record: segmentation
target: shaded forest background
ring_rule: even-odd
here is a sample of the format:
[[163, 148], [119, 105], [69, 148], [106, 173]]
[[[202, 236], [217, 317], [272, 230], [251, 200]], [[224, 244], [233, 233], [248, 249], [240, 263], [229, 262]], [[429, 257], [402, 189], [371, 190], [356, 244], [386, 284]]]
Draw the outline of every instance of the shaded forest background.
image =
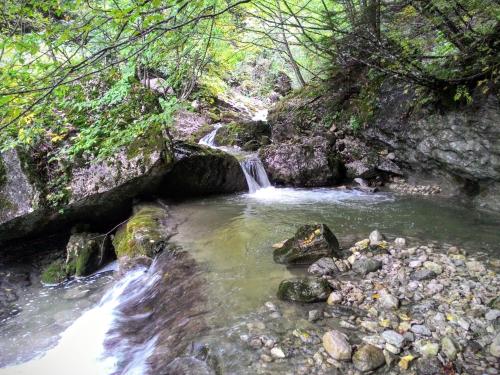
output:
[[[420, 89], [422, 102], [436, 96], [446, 97], [456, 105], [469, 105], [477, 91], [485, 95], [497, 91], [500, 68], [500, 4], [495, 0], [334, 0], [201, 0], [177, 1], [155, 0], [44, 0], [3, 1], [0, 10], [0, 143], [3, 150], [19, 146], [43, 151], [53, 162], [73, 160], [86, 155], [103, 158], [153, 129], [167, 129], [179, 108], [194, 111], [199, 103], [210, 105], [235, 84], [248, 96], [265, 97], [272, 91], [271, 78], [287, 71], [297, 89], [333, 82], [349, 87], [349, 82], [356, 81], [370, 87], [390, 77]], [[371, 96], [364, 95], [359, 117], [349, 119], [352, 126], [363, 126], [369, 122]], [[249, 76], [247, 67], [266, 61], [266, 76], [258, 81]]]

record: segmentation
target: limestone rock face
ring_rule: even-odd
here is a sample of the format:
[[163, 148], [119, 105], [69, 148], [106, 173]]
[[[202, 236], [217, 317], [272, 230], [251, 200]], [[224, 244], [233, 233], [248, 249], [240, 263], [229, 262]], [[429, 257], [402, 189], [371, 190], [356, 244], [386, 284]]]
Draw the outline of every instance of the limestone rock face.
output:
[[299, 228], [294, 236], [286, 241], [280, 248], [274, 250], [273, 255], [275, 262], [285, 264], [310, 264], [323, 257], [340, 257], [338, 240], [335, 236], [325, 224], [315, 224], [311, 225], [305, 225]]
[[336, 181], [340, 180], [342, 175], [341, 166], [334, 154], [332, 154], [329, 142], [325, 138], [319, 137], [313, 137], [309, 138], [304, 138], [296, 142], [290, 142], [278, 144], [273, 144], [262, 148], [260, 152], [260, 156], [267, 173], [272, 181], [277, 184], [305, 187], [314, 187], [331, 185]]
[[[0, 168], [0, 242], [42, 233], [60, 231], [62, 226], [69, 228], [75, 223], [82, 222], [94, 224], [99, 227], [106, 227], [127, 215], [135, 198], [145, 196], [182, 196], [203, 194], [230, 193], [247, 190], [246, 180], [237, 160], [232, 156], [221, 151], [213, 150], [186, 142], [168, 142], [160, 133], [132, 144], [105, 160], [87, 160], [75, 165], [64, 177], [58, 186], [49, 185], [49, 179], [38, 176], [29, 155], [22, 155], [14, 149], [1, 154]], [[57, 200], [53, 199], [54, 192], [63, 195]]]

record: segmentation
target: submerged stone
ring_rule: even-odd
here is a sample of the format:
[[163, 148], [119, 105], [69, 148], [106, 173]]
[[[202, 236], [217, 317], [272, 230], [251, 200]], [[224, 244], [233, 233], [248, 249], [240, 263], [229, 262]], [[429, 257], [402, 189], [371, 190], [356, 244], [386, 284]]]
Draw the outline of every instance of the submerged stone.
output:
[[285, 280], [280, 283], [277, 295], [280, 299], [288, 301], [310, 303], [314, 302], [325, 301], [332, 289], [326, 280], [315, 278], [304, 278], [302, 279], [299, 278], [295, 279]]
[[382, 350], [372, 345], [364, 345], [356, 351], [352, 358], [355, 368], [363, 372], [366, 372], [374, 370], [380, 367], [385, 364], [385, 357]]
[[343, 361], [349, 361], [351, 358], [352, 350], [351, 346], [347, 340], [346, 335], [339, 331], [333, 330], [325, 333], [322, 340], [323, 342], [323, 346], [327, 352], [333, 359]]
[[282, 247], [274, 250], [273, 255], [275, 262], [285, 264], [309, 264], [323, 257], [340, 257], [338, 240], [335, 236], [325, 224], [315, 224], [311, 225], [304, 225], [298, 229], [295, 235], [284, 243]]

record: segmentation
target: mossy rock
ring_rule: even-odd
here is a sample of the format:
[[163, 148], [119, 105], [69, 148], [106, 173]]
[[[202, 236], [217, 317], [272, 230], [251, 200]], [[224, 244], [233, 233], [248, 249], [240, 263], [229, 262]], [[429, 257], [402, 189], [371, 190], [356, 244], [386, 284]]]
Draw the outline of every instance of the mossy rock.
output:
[[110, 244], [107, 236], [96, 233], [89, 233], [85, 232], [73, 234], [70, 238], [67, 245], [67, 256], [66, 265], [68, 274], [77, 276], [77, 277], [90, 275], [96, 271], [106, 263], [111, 258], [110, 251]]
[[62, 260], [56, 260], [48, 265], [43, 271], [41, 275], [41, 281], [45, 284], [50, 285], [54, 285], [59, 284], [64, 281], [68, 278], [67, 270], [65, 262]]
[[279, 286], [277, 295], [279, 299], [287, 301], [310, 303], [324, 301], [328, 298], [328, 296], [333, 290], [326, 280], [318, 278], [298, 278], [296, 279], [291, 279], [282, 281]]
[[165, 249], [168, 238], [173, 234], [168, 229], [166, 224], [168, 216], [166, 209], [158, 205], [150, 204], [142, 204], [134, 208], [134, 212], [130, 219], [118, 229], [113, 240], [115, 251], [118, 258], [126, 256], [132, 258], [139, 256], [143, 256], [152, 257]]
[[281, 248], [275, 249], [273, 255], [275, 262], [285, 264], [310, 264], [324, 257], [332, 257], [341, 258], [338, 241], [336, 237], [331, 231], [326, 224], [313, 224], [311, 225], [304, 225], [299, 228], [294, 236], [286, 241]]
[[222, 146], [237, 146], [242, 147], [253, 142], [252, 150], [248, 151], [255, 151], [260, 145], [263, 137], [270, 137], [271, 133], [270, 127], [266, 122], [258, 121], [246, 121], [242, 122], [232, 122], [220, 128], [217, 132], [215, 138], [215, 144]]

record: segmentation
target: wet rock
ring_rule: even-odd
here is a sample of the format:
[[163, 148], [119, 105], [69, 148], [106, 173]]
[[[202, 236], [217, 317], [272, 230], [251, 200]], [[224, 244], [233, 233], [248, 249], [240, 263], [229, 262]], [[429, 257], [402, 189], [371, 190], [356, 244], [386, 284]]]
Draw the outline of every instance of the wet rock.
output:
[[382, 350], [374, 346], [370, 345], [364, 345], [355, 352], [352, 358], [353, 363], [355, 368], [363, 372], [366, 372], [374, 370], [380, 367], [385, 364], [385, 358]]
[[271, 130], [269, 124], [263, 121], [241, 121], [237, 122], [232, 122], [220, 128], [215, 135], [215, 144], [219, 146], [236, 146], [241, 147], [246, 151], [255, 151], [263, 145], [262, 140], [263, 137], [269, 137], [271, 134]]
[[324, 334], [323, 339], [323, 346], [328, 354], [335, 360], [343, 361], [347, 361], [351, 360], [352, 348], [347, 339], [346, 335], [339, 331], [333, 330]]
[[449, 337], [443, 337], [441, 340], [441, 349], [444, 354], [451, 360], [455, 360], [457, 356], [458, 352], [458, 350], [456, 345], [453, 340]]
[[340, 257], [338, 240], [335, 236], [325, 224], [315, 224], [311, 225], [305, 225], [299, 228], [294, 236], [285, 242], [281, 248], [275, 249], [273, 255], [275, 262], [285, 264], [309, 264], [324, 257]]
[[370, 246], [376, 246], [380, 244], [381, 242], [385, 240], [385, 238], [380, 231], [376, 230], [375, 230], [371, 232], [369, 236]]
[[342, 302], [343, 298], [343, 297], [342, 293], [338, 292], [333, 292], [328, 296], [327, 303], [329, 305], [334, 305]]
[[443, 271], [443, 270], [442, 266], [434, 262], [429, 261], [425, 261], [423, 265], [426, 269], [431, 271], [435, 273], [437, 275], [441, 274]]
[[181, 357], [174, 360], [166, 366], [165, 370], [161, 372], [161, 375], [215, 375], [215, 371], [209, 367], [207, 363], [203, 361], [196, 358], [190, 357]]
[[394, 245], [398, 248], [400, 249], [405, 247], [406, 245], [406, 239], [404, 238], [399, 237], [394, 240]]
[[442, 366], [439, 361], [435, 358], [419, 358], [416, 362], [416, 370], [418, 375], [431, 375], [442, 374], [443, 370]]
[[494, 309], [493, 309], [489, 311], [485, 314], [485, 319], [489, 321], [494, 321], [500, 317], [500, 310]]
[[125, 256], [132, 258], [139, 256], [153, 257], [165, 249], [167, 244], [167, 240], [173, 235], [173, 230], [168, 225], [168, 214], [165, 208], [159, 205], [149, 204], [142, 204], [134, 208], [134, 212], [130, 219], [118, 229], [113, 240], [113, 243], [117, 257], [121, 258]]
[[278, 347], [273, 347], [275, 348], [272, 348], [270, 353], [273, 358], [281, 359], [286, 358], [286, 356], [282, 349]]
[[95, 233], [85, 233], [76, 233], [71, 236], [66, 247], [67, 257], [66, 261], [67, 271], [68, 275], [82, 276], [86, 276], [91, 274], [103, 266], [112, 259], [113, 255], [108, 236]]
[[379, 291], [379, 303], [382, 308], [387, 309], [391, 309], [398, 308], [399, 304], [399, 300], [385, 289], [383, 289]]
[[339, 272], [339, 270], [336, 265], [334, 260], [331, 258], [325, 257], [320, 259], [314, 263], [308, 268], [308, 272], [316, 276], [332, 275]]
[[310, 310], [308, 313], [308, 320], [311, 322], [315, 322], [319, 320], [323, 317], [323, 313], [319, 310]]
[[327, 186], [337, 181], [341, 178], [342, 174], [340, 162], [336, 158], [332, 157], [329, 141], [322, 137], [305, 137], [301, 139], [278, 144], [276, 143], [261, 148], [259, 155], [271, 180], [278, 184], [306, 187], [312, 187]]
[[405, 341], [404, 337], [400, 334], [395, 331], [391, 330], [386, 330], [381, 335], [384, 340], [388, 343], [395, 346], [395, 347], [400, 348], [402, 347]]
[[489, 350], [490, 354], [498, 358], [500, 358], [500, 334], [497, 334], [490, 345]]
[[431, 336], [431, 332], [426, 326], [417, 324], [412, 326], [411, 326], [410, 330], [414, 333], [419, 335], [426, 336]]
[[298, 278], [296, 279], [285, 280], [280, 283], [277, 294], [278, 298], [288, 301], [309, 303], [314, 302], [325, 301], [332, 290], [332, 289], [326, 280], [315, 278]]
[[374, 272], [382, 268], [382, 262], [376, 259], [363, 257], [355, 261], [352, 267], [353, 271], [361, 275], [365, 275], [371, 272]]
[[440, 344], [431, 342], [423, 341], [418, 341], [414, 344], [416, 348], [420, 354], [426, 357], [436, 357], [439, 351], [439, 345]]
[[435, 272], [431, 270], [427, 269], [422, 269], [424, 270], [419, 270], [414, 272], [411, 276], [412, 279], [418, 281], [428, 280], [433, 279], [437, 276]]

